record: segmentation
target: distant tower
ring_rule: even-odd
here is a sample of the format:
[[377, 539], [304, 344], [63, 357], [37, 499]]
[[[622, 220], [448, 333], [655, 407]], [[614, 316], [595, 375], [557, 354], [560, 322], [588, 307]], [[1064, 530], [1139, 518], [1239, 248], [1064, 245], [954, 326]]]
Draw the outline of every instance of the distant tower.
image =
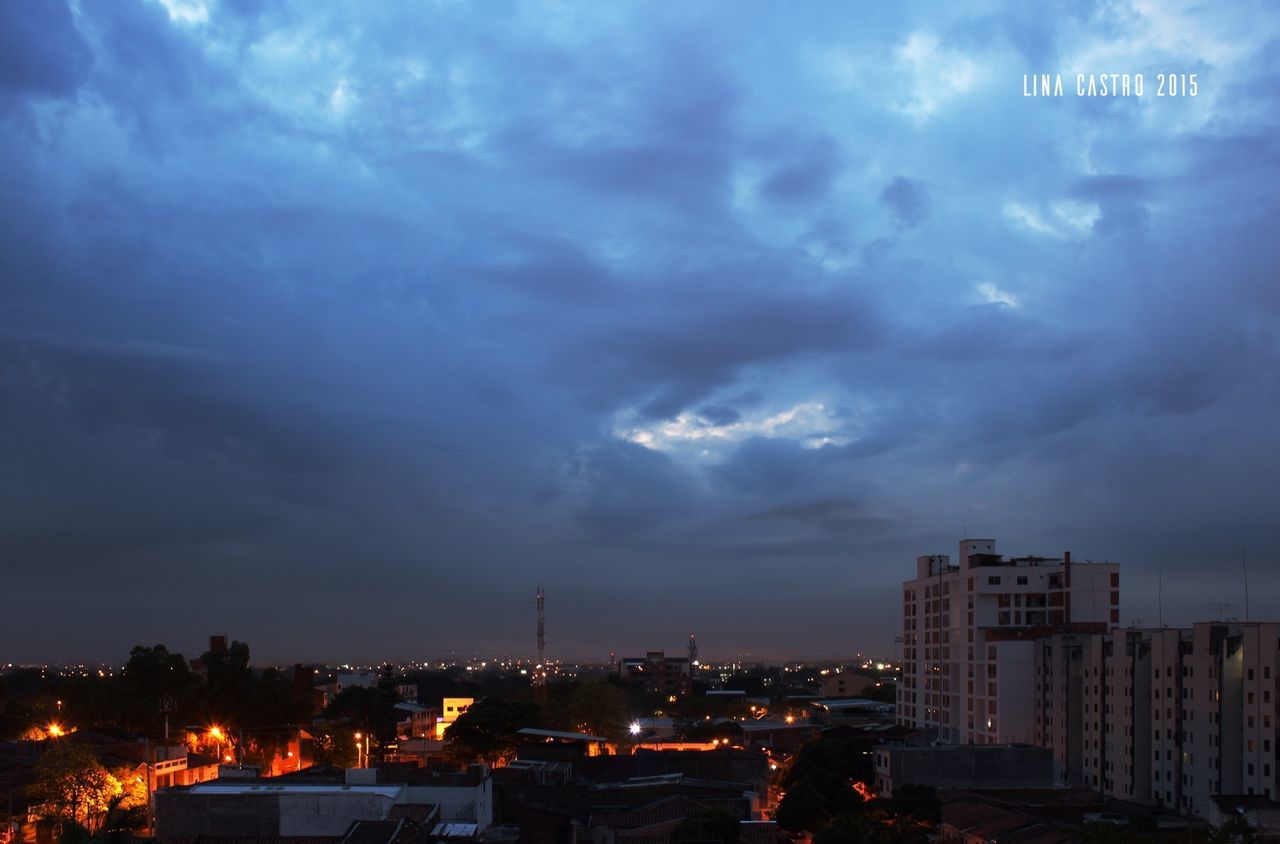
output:
[[696, 637], [692, 632], [689, 637], [688, 646], [688, 658], [691, 665], [697, 661], [698, 649]]
[[616, 650], [610, 650], [609, 655], [609, 672], [612, 676], [616, 671]]
[[545, 702], [546, 696], [546, 682], [547, 674], [544, 661], [545, 647], [545, 617], [544, 613], [545, 595], [544, 591], [539, 585], [536, 595], [537, 627], [537, 663], [535, 667], [534, 678], [535, 699], [539, 702]]

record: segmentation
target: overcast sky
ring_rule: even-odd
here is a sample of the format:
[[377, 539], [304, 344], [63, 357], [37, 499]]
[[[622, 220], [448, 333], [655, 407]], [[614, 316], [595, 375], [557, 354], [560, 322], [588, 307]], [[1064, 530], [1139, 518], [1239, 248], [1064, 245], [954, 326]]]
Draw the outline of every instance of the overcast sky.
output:
[[[1163, 570], [1166, 623], [1244, 614], [1242, 548], [1249, 566], [1252, 617], [1280, 618], [1280, 337], [1280, 8], [1270, 4], [1070, 3], [945, 12], [942, 5], [721, 3], [322, 3], [260, 0], [17, 1], [0, 22], [0, 660], [122, 660], [138, 641], [199, 653], [209, 632], [249, 641], [260, 660], [409, 658], [451, 650], [533, 652], [535, 587], [546, 588], [550, 655], [601, 660], [650, 648], [679, 652], [695, 630], [705, 656], [894, 653], [902, 582], [921, 553], [954, 553], [962, 535], [996, 537], [999, 550], [1121, 562], [1123, 622], [1156, 623], [1156, 571]], [[1077, 98], [1075, 72], [1144, 74], [1143, 98]], [[1024, 98], [1023, 73], [1063, 73], [1064, 97]], [[1157, 72], [1197, 74], [1196, 97], [1156, 97]]]

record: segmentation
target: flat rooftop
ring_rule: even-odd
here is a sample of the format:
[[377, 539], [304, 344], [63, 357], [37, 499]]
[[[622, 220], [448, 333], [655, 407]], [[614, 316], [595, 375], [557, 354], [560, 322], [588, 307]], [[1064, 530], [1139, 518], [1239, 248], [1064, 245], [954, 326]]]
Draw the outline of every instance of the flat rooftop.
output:
[[295, 795], [348, 794], [379, 795], [393, 800], [401, 794], [404, 786], [388, 784], [378, 785], [373, 784], [365, 785], [309, 784], [290, 783], [282, 784], [256, 782], [234, 783], [210, 781], [195, 784], [181, 790], [182, 793], [212, 795], [274, 794]]

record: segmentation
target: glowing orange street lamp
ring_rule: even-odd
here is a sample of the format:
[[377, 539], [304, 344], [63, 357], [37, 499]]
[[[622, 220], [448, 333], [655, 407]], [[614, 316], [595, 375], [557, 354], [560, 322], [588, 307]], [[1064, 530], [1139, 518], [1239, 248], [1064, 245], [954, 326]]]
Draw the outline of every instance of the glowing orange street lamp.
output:
[[[223, 743], [225, 739], [225, 732], [217, 725], [211, 725], [208, 731], [208, 737], [212, 740], [217, 742], [218, 746], [218, 756], [223, 757]], [[229, 753], [226, 761], [230, 762]]]
[[60, 725], [53, 721], [48, 728], [48, 734], [54, 738], [60, 737], [66, 733]]

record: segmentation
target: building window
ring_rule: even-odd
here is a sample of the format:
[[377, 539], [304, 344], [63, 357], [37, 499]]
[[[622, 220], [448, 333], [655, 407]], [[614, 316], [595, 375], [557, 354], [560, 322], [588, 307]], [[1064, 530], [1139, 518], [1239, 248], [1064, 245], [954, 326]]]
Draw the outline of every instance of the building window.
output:
[[988, 576], [987, 583], [988, 581], [988, 585], [1000, 585], [1001, 581], [1001, 576]]

